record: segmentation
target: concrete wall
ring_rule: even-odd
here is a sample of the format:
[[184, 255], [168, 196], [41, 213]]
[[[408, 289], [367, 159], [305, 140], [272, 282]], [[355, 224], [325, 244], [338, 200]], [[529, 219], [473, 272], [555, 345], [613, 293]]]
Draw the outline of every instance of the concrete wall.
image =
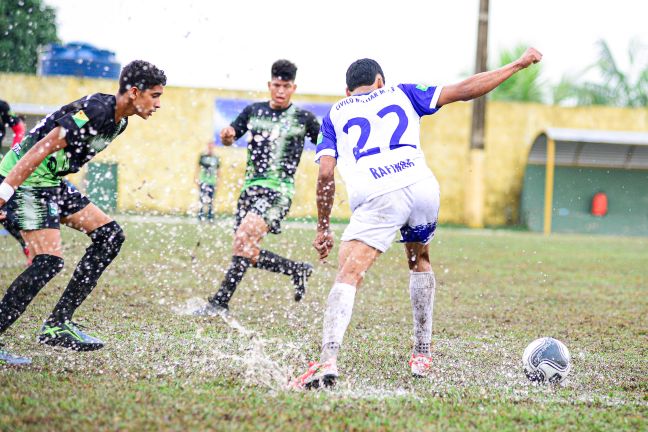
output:
[[[214, 99], [219, 98], [263, 99], [269, 96], [263, 93], [192, 88], [167, 87], [162, 98], [162, 109], [147, 121], [131, 116], [129, 129], [95, 160], [119, 163], [118, 207], [120, 211], [183, 213], [194, 209], [197, 201], [197, 190], [194, 182], [198, 156], [213, 135]], [[517, 221], [525, 165], [532, 142], [536, 135], [548, 127], [643, 131], [648, 130], [648, 109], [589, 108], [563, 108], [534, 104], [490, 102], [487, 109], [485, 167], [485, 225], [500, 225]], [[446, 223], [464, 223], [464, 197], [469, 155], [469, 135], [472, 104], [457, 102], [422, 120], [422, 145], [429, 163], [442, 187], [440, 220]], [[116, 93], [116, 81], [65, 77], [43, 77], [15, 74], [0, 74], [0, 98], [15, 104], [19, 103], [58, 106], [93, 92]], [[245, 166], [245, 150], [219, 147], [216, 152], [222, 157], [222, 177], [217, 193], [217, 212], [232, 213], [235, 207]], [[305, 152], [296, 177], [297, 188], [290, 217], [315, 216], [315, 183], [318, 166], [312, 162], [314, 152]], [[349, 212], [344, 186], [338, 180], [335, 217], [348, 218]], [[337, 97], [296, 94], [294, 101], [333, 103]], [[80, 183], [82, 174], [73, 176], [72, 181]]]

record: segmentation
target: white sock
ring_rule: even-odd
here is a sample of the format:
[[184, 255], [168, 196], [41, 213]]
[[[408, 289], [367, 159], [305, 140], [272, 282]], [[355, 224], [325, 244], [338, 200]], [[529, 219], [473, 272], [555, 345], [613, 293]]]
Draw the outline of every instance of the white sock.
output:
[[351, 319], [356, 289], [354, 286], [342, 283], [335, 283], [330, 291], [327, 302], [327, 306], [324, 318], [324, 323], [322, 349], [321, 361], [324, 362], [332, 358], [336, 358], [345, 333]]
[[414, 353], [419, 354], [430, 355], [430, 350], [432, 330], [432, 323], [433, 307], [435, 291], [435, 278], [434, 274], [431, 270], [430, 272], [410, 272], [410, 296], [413, 314], [414, 332], [415, 343], [414, 346]]

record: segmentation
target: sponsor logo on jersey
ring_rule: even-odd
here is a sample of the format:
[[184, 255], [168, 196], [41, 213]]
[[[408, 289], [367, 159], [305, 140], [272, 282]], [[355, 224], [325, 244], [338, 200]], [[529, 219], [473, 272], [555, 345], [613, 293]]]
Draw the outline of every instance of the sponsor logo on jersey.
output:
[[86, 115], [82, 109], [72, 116], [72, 118], [78, 127], [80, 128], [89, 121], [89, 119]]
[[103, 136], [97, 136], [97, 137], [89, 141], [89, 147], [97, 153], [102, 151], [108, 146], [111, 141], [111, 139]]

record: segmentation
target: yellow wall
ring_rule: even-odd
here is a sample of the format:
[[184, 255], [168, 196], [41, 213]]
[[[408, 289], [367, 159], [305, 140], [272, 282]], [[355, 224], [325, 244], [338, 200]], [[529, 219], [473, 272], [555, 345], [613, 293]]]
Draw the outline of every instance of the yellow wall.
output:
[[[162, 109], [147, 121], [131, 116], [128, 130], [97, 157], [97, 161], [119, 162], [119, 183], [118, 206], [120, 211], [183, 213], [194, 210], [197, 200], [197, 191], [194, 181], [198, 157], [213, 134], [214, 100], [219, 97], [230, 98], [261, 99], [267, 97], [266, 93], [173, 87], [167, 87], [162, 98]], [[642, 131], [648, 130], [648, 109], [622, 109], [605, 107], [565, 108], [533, 104], [490, 102], [487, 107], [485, 153], [485, 225], [498, 225], [517, 220], [518, 207], [524, 169], [532, 141], [539, 132], [549, 127]], [[435, 173], [442, 187], [440, 222], [463, 223], [466, 172], [468, 168], [471, 103], [457, 103], [443, 108], [435, 115], [422, 120], [422, 144], [428, 163]], [[0, 74], [0, 98], [14, 104], [21, 103], [59, 106], [93, 92], [116, 93], [116, 81], [65, 77], [43, 77], [15, 74]], [[233, 213], [241, 185], [245, 164], [245, 150], [235, 148], [217, 148], [222, 162], [221, 178], [216, 199], [218, 212]], [[315, 183], [318, 166], [312, 162], [314, 152], [304, 152], [296, 178], [296, 193], [290, 215], [294, 217], [315, 215]], [[336, 203], [333, 216], [343, 218], [349, 217], [345, 188], [338, 180]], [[307, 95], [296, 95], [294, 101], [323, 102], [333, 103], [338, 97]], [[77, 175], [72, 180], [78, 183], [81, 176]]]

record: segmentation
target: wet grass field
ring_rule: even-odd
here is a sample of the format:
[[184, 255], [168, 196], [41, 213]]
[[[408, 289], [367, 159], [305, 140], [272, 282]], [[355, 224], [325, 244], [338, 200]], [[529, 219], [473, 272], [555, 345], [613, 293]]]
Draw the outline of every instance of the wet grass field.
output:
[[[296, 304], [288, 277], [250, 269], [231, 303], [231, 311], [243, 327], [234, 329], [218, 318], [195, 318], [182, 313], [215, 291], [230, 258], [230, 219], [210, 226], [182, 222], [146, 222], [124, 217], [120, 219], [128, 237], [121, 253], [74, 318], [107, 343], [105, 349], [85, 354], [38, 345], [35, 335], [59, 297], [87, 243], [85, 237], [64, 228], [65, 268], [39, 295], [18, 322], [1, 338], [9, 350], [32, 357], [32, 366], [20, 369], [0, 367], [0, 430], [588, 430], [648, 430], [648, 238], [594, 237], [573, 235], [545, 236], [524, 232], [440, 228], [430, 248], [437, 280], [433, 335], [434, 369], [429, 378], [413, 380], [407, 367], [412, 341], [407, 270], [401, 245], [395, 244], [371, 269], [357, 295], [354, 313], [339, 359], [341, 381], [333, 391], [299, 392], [286, 390], [286, 383], [317, 357], [325, 302], [335, 274], [335, 266], [317, 264], [305, 300]], [[567, 382], [559, 387], [532, 387], [521, 369], [521, 354], [528, 343], [540, 336], [552, 336], [563, 341], [571, 351], [574, 366]], [[294, 259], [315, 261], [312, 228], [293, 223], [282, 235], [267, 238], [264, 247]], [[21, 252], [12, 240], [0, 237], [0, 279], [3, 291], [23, 267]]]

